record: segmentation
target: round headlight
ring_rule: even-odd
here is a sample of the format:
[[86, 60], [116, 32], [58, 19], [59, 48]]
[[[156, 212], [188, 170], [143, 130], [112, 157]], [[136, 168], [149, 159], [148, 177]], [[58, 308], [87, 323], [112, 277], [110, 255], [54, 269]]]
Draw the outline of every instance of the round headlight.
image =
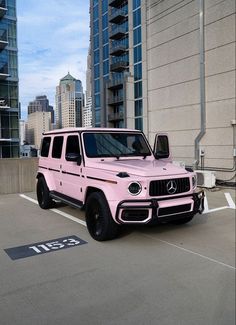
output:
[[197, 177], [195, 174], [192, 178], [192, 185], [194, 189], [197, 185]]
[[140, 183], [138, 182], [133, 182], [129, 184], [128, 190], [131, 195], [136, 195], [140, 194], [141, 190], [142, 192], [142, 187]]

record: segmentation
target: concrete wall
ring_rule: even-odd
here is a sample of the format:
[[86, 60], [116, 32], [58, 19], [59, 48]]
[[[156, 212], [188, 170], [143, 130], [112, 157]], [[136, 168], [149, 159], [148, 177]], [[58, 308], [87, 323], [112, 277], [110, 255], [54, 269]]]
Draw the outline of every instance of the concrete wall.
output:
[[[169, 133], [173, 154], [175, 160], [182, 160], [191, 165], [194, 160], [194, 141], [200, 129], [200, 57], [199, 0], [192, 1], [188, 0], [179, 1], [171, 0], [160, 1], [156, 0], [147, 0], [147, 29], [148, 93], [149, 103], [148, 107], [149, 135], [150, 141], [153, 142], [155, 133], [159, 131], [165, 131]], [[206, 133], [199, 146], [205, 150], [205, 167], [232, 168], [234, 163], [233, 156], [233, 148], [235, 144], [233, 138], [233, 127], [230, 121], [235, 119], [235, 11], [235, 0], [205, 0], [205, 26], [204, 30], [205, 42], [205, 59], [206, 121]], [[226, 179], [232, 177], [234, 173], [218, 173], [218, 177]]]
[[36, 176], [38, 163], [38, 158], [22, 158], [20, 159], [0, 159], [0, 194], [19, 193], [35, 191], [36, 180]]

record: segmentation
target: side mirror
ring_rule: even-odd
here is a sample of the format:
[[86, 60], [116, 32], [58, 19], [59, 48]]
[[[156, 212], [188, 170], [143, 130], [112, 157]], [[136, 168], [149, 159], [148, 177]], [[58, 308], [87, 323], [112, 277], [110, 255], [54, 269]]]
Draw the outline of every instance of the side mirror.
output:
[[154, 147], [154, 155], [156, 159], [160, 159], [169, 158], [170, 154], [169, 147], [169, 143], [168, 136], [163, 134], [164, 135], [159, 134], [157, 135], [156, 135]]
[[73, 162], [77, 162], [77, 165], [80, 165], [82, 160], [81, 157], [82, 156], [78, 153], [67, 153], [65, 157], [67, 161]]

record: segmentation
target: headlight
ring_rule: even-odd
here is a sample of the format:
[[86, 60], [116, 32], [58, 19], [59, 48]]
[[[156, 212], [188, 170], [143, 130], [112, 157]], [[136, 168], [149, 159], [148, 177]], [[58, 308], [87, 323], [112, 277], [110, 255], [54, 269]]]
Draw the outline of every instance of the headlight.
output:
[[129, 193], [132, 195], [137, 195], [141, 193], [142, 189], [142, 187], [140, 183], [138, 182], [133, 182], [129, 184], [128, 189]]
[[197, 177], [195, 174], [192, 178], [192, 184], [193, 188], [196, 188], [197, 186]]

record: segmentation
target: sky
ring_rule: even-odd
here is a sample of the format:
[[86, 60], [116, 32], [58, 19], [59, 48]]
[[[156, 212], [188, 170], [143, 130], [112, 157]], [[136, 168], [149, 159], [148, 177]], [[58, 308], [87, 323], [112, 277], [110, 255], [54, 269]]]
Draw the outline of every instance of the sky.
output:
[[86, 83], [86, 78], [87, 58], [89, 42], [89, 0], [17, 0], [17, 17], [18, 39], [19, 82], [19, 98], [21, 105], [22, 119], [27, 119], [27, 107], [29, 102], [35, 99], [36, 95], [47, 95], [50, 103], [55, 109], [55, 97], [56, 87], [61, 79], [69, 72], [74, 77], [81, 80], [85, 91]]

